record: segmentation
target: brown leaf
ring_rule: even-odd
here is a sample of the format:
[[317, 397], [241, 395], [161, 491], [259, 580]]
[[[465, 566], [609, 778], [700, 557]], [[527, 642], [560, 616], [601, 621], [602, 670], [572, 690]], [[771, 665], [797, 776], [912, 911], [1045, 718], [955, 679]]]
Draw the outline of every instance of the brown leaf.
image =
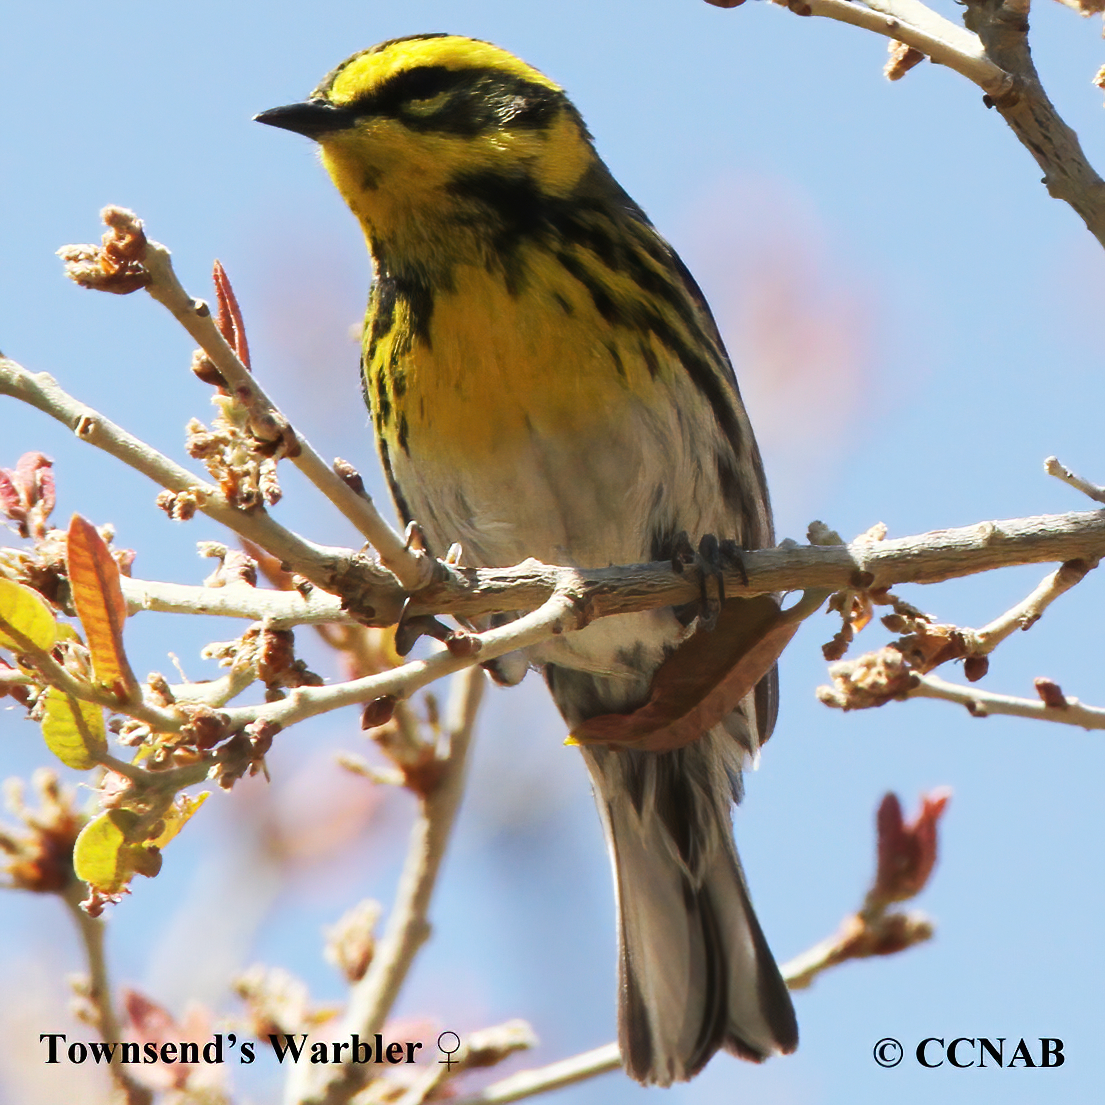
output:
[[217, 323], [221, 333], [246, 368], [251, 368], [250, 357], [243, 320], [239, 305], [225, 270], [219, 261], [215, 259], [213, 267], [213, 277], [218, 305]]
[[571, 739], [579, 744], [602, 743], [650, 751], [668, 751], [688, 745], [726, 717], [768, 672], [800, 624], [786, 615], [771, 595], [730, 600], [723, 605], [714, 630], [697, 630], [660, 665], [653, 679], [648, 702], [629, 714], [605, 714], [586, 720], [572, 732]]
[[68, 531], [67, 550], [68, 571], [75, 605], [87, 638], [96, 680], [123, 700], [129, 700], [138, 693], [138, 684], [126, 657], [123, 642], [123, 629], [127, 615], [127, 605], [121, 589], [119, 568], [108, 547], [94, 526], [80, 515], [74, 514]]

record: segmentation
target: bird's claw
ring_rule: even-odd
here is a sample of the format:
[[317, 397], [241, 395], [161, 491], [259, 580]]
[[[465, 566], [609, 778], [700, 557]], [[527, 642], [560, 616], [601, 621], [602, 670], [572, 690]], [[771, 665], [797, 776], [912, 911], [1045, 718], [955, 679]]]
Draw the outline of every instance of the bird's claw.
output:
[[684, 625], [696, 618], [700, 627], [707, 630], [715, 628], [722, 604], [726, 601], [724, 571], [735, 566], [740, 570], [743, 582], [747, 583], [740, 547], [733, 539], [720, 540], [713, 534], [706, 534], [701, 538], [697, 551], [692, 545], [686, 531], [680, 531], [673, 540], [671, 558], [672, 569], [681, 574], [690, 566], [694, 566], [699, 574], [701, 593], [697, 611], [692, 603], [683, 609], [687, 614]]

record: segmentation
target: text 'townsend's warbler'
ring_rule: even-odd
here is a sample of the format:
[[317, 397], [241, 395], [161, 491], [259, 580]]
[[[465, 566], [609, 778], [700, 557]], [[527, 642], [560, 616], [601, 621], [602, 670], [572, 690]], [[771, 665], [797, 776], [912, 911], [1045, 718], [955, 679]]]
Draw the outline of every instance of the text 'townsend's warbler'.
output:
[[[751, 548], [772, 544], [770, 512], [758, 451], [718, 329], [692, 276], [598, 157], [583, 121], [561, 88], [524, 62], [490, 44], [447, 34], [392, 40], [355, 55], [331, 72], [305, 102], [265, 111], [257, 119], [313, 138], [336, 186], [361, 223], [376, 268], [362, 343], [364, 389], [389, 485], [403, 520], [416, 519], [438, 553], [459, 541], [468, 564], [506, 567], [528, 557], [589, 568], [670, 558], [679, 534], [713, 534]], [[598, 744], [583, 746], [610, 848], [619, 911], [621, 1052], [628, 1072], [640, 1081], [664, 1085], [693, 1076], [720, 1047], [753, 1060], [795, 1049], [798, 1034], [789, 996], [753, 912], [732, 838], [730, 813], [744, 762], [772, 731], [777, 695], [773, 669], [725, 719], [682, 748], [657, 752]], [[655, 670], [686, 636], [694, 611], [667, 609], [604, 619], [532, 651], [527, 661], [541, 667], [561, 715], [573, 729], [596, 716], [631, 712], [647, 700]]]

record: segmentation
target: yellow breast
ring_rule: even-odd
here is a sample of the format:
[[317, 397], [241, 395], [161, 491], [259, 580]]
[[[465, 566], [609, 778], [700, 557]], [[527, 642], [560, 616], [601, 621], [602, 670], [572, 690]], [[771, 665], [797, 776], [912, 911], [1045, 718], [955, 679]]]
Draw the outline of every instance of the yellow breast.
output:
[[647, 402], [660, 364], [668, 358], [651, 335], [609, 325], [599, 314], [588, 291], [558, 265], [528, 265], [518, 286], [482, 265], [466, 264], [454, 267], [452, 287], [435, 291], [426, 302], [395, 301], [391, 329], [366, 345], [366, 372], [369, 398], [375, 413], [377, 431], [393, 454], [397, 448], [414, 456], [454, 457], [469, 464], [497, 456], [509, 457], [521, 437], [571, 437], [601, 441], [603, 423], [617, 416], [621, 406], [631, 400]]

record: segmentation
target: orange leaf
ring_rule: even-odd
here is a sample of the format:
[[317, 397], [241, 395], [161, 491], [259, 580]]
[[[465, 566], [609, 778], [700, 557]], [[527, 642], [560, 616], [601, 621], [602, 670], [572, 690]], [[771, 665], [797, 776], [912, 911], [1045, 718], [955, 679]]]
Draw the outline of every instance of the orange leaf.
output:
[[770, 669], [801, 623], [782, 611], [774, 597], [766, 595], [728, 601], [723, 605], [715, 629], [698, 629], [656, 669], [647, 703], [629, 714], [605, 714], [586, 720], [572, 732], [571, 739], [578, 744], [601, 743], [648, 751], [669, 751], [692, 743], [729, 714]]
[[68, 531], [67, 558], [69, 576], [74, 602], [87, 639], [97, 682], [125, 701], [138, 693], [138, 685], [125, 654], [122, 637], [127, 611], [119, 580], [119, 569], [104, 541], [93, 525], [81, 516], [74, 514]]

